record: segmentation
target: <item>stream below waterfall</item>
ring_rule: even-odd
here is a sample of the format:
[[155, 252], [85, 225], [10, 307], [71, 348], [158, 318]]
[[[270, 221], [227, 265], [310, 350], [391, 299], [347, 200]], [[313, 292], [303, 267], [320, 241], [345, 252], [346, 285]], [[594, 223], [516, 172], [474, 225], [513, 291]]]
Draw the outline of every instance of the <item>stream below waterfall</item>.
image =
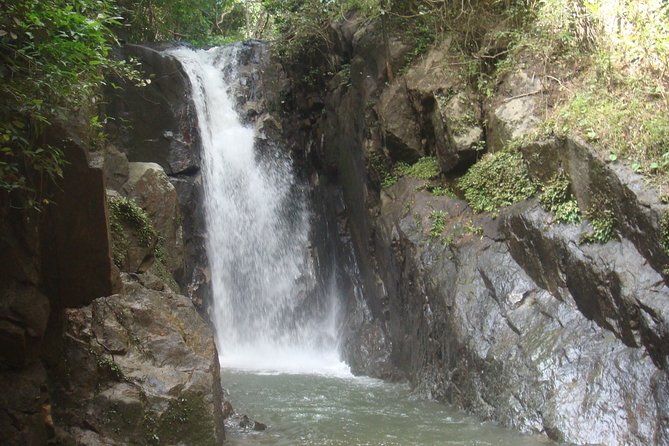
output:
[[226, 426], [227, 444], [231, 446], [271, 445], [276, 446], [409, 446], [453, 445], [546, 446], [555, 444], [542, 437], [524, 435], [502, 428], [491, 423], [485, 423], [443, 404], [413, 398], [407, 385], [386, 383], [371, 378], [347, 376], [259, 373], [222, 369], [222, 380], [237, 411], [268, 425], [268, 429], [260, 432], [246, 431], [231, 423]]

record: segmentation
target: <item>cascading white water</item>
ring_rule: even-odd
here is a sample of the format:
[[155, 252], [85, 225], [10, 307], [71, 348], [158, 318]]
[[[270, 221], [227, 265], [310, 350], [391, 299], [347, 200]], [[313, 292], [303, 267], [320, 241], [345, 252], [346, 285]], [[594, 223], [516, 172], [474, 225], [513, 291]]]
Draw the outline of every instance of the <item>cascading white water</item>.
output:
[[336, 342], [336, 302], [328, 292], [314, 306], [315, 278], [309, 247], [309, 216], [305, 198], [297, 190], [290, 160], [279, 150], [259, 155], [255, 147], [256, 136], [253, 127], [243, 126], [227, 91], [237, 79], [234, 73], [224, 81], [223, 70], [236, 64], [237, 51], [235, 46], [194, 51], [184, 48], [170, 50], [170, 54], [179, 59], [190, 79], [202, 142], [202, 171], [207, 229], [207, 246], [214, 301], [214, 320], [221, 363], [224, 367], [272, 372], [348, 374], [348, 369], [339, 359]]

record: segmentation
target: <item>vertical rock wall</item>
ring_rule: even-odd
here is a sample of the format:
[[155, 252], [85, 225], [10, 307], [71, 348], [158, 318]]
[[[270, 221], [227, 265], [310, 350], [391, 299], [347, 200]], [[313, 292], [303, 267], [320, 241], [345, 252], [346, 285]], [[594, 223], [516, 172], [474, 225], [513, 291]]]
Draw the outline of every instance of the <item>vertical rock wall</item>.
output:
[[[541, 432], [554, 439], [573, 443], [622, 445], [669, 444], [668, 376], [666, 372], [669, 298], [664, 269], [669, 260], [662, 248], [659, 220], [666, 207], [640, 183], [639, 178], [621, 168], [607, 166], [586, 144], [573, 139], [551, 140], [522, 148], [533, 178], [545, 182], [562, 169], [570, 174], [578, 202], [586, 208], [604, 196], [612, 203], [619, 239], [603, 245], [583, 245], [579, 239], [590, 229], [587, 223], [561, 226], [532, 199], [503, 211], [496, 217], [475, 214], [461, 199], [432, 195], [421, 181], [402, 177], [394, 186], [382, 189], [374, 153], [383, 153], [393, 161], [412, 161], [423, 155], [436, 155], [442, 171], [456, 177], [468, 168], [484, 150], [499, 151], [509, 141], [536, 128], [538, 122], [536, 90], [542, 88], [530, 65], [508, 74], [492, 99], [483, 100], [467, 85], [447, 41], [408, 68], [405, 75], [386, 86], [384, 52], [378, 50], [373, 25], [358, 23], [354, 18], [333, 26], [331, 63], [345, 68], [328, 81], [323, 92], [293, 91], [294, 114], [285, 121], [293, 123], [300, 146], [310, 148], [311, 162], [329, 182], [341, 187], [346, 222], [359, 271], [359, 286], [365, 305], [350, 305], [344, 337], [345, 354], [356, 372], [384, 377], [407, 376], [419, 394], [450, 402], [480, 416], [524, 431]], [[442, 237], [430, 237], [434, 211], [444, 214]], [[401, 66], [404, 47], [395, 40], [390, 65]]]

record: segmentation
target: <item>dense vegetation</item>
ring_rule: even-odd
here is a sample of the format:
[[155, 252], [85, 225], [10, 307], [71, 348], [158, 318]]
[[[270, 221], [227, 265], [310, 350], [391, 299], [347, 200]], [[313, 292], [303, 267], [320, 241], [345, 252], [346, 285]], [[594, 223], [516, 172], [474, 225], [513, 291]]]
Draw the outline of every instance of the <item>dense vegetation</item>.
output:
[[[368, 0], [102, 0], [6, 0], [0, 7], [0, 191], [11, 194], [13, 206], [37, 208], [48, 200], [42, 193], [43, 184], [62, 175], [63, 152], [43, 138], [44, 130], [64, 117], [79, 116], [93, 139], [100, 134], [96, 108], [102, 86], [110, 71], [143, 83], [133, 65], [109, 58], [111, 49], [120, 42], [181, 40], [203, 45], [254, 37], [273, 41], [284, 62], [304, 66], [304, 79], [314, 85], [347, 66], [333, 67], [325, 56], [330, 47], [329, 23], [350, 18], [351, 14], [378, 25], [386, 45], [390, 36], [398, 36], [414, 46], [406, 63], [425, 52], [434, 43], [449, 36], [462, 54], [461, 66], [483, 96], [494, 94], [497, 81], [516, 66], [525, 63], [529, 53], [546, 67], [546, 81], [556, 83], [558, 94], [546, 98], [548, 114], [543, 132], [579, 134], [599, 146], [612, 161], [627, 161], [632, 168], [655, 179], [665, 188], [669, 169], [669, 102], [667, 98], [669, 58], [669, 4], [661, 0], [625, 1], [601, 0]], [[402, 74], [402, 67], [386, 67], [389, 80]]]
[[9, 0], [0, 6], [2, 13], [0, 20], [0, 142], [0, 191], [11, 196], [11, 206], [38, 208], [49, 200], [43, 195], [45, 184], [61, 176], [64, 162], [62, 150], [43, 138], [44, 132], [50, 125], [72, 118], [73, 113], [89, 120], [91, 128], [97, 127], [96, 115], [86, 111], [94, 108], [106, 72], [112, 71], [139, 81], [137, 72], [127, 63], [109, 58], [109, 53], [116, 40], [111, 28], [120, 25], [116, 7], [111, 2], [95, 0], [55, 0], [47, 2], [36, 0]]

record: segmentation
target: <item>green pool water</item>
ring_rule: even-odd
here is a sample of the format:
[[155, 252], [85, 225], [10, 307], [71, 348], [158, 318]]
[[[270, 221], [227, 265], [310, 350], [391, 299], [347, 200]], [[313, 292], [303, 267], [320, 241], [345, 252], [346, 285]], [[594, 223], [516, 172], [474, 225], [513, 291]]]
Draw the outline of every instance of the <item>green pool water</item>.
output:
[[268, 425], [268, 429], [261, 432], [247, 431], [230, 422], [227, 426], [227, 445], [304, 445], [343, 446], [366, 445], [372, 446], [457, 445], [545, 446], [555, 444], [542, 437], [523, 435], [476, 419], [443, 404], [414, 398], [406, 385], [386, 383], [368, 378], [295, 374], [262, 374], [224, 369], [222, 373], [223, 386], [230, 392], [227, 396], [237, 412]]

